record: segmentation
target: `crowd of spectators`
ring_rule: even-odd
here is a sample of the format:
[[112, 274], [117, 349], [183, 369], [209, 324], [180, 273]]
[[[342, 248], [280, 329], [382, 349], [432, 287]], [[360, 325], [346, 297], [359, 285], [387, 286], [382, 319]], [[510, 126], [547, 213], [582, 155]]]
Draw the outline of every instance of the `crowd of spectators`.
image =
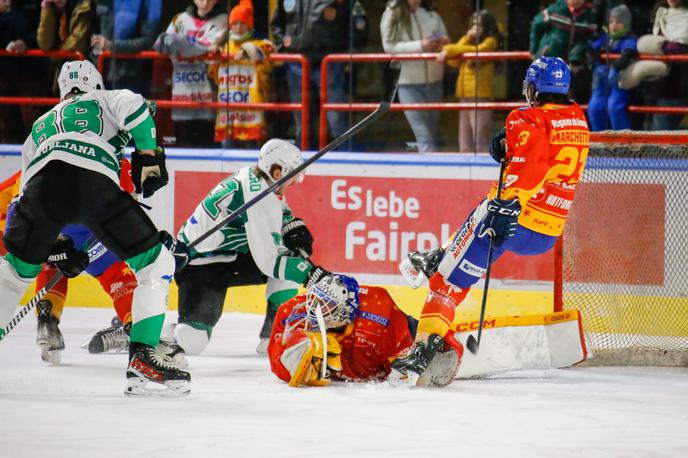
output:
[[[381, 16], [379, 41], [372, 39], [365, 11], [366, 0], [279, 0], [267, 24], [257, 27], [252, 0], [192, 0], [184, 11], [165, 11], [171, 3], [155, 0], [0, 0], [0, 49], [19, 54], [31, 49], [78, 52], [95, 61], [105, 50], [119, 55], [154, 50], [169, 56], [172, 63], [169, 78], [169, 98], [174, 101], [249, 103], [276, 101], [274, 86], [287, 86], [289, 102], [301, 102], [302, 66], [294, 61], [278, 65], [268, 59], [272, 52], [304, 54], [310, 67], [310, 149], [317, 148], [321, 61], [326, 54], [356, 51], [366, 45], [388, 53], [435, 53], [437, 58], [403, 62], [398, 95], [400, 103], [421, 103], [449, 101], [445, 81], [458, 68], [455, 91], [456, 100], [465, 104], [495, 101], [495, 89], [491, 83], [507, 64], [487, 60], [461, 59], [463, 53], [505, 50], [505, 31], [493, 11], [478, 10], [469, 18], [467, 31], [453, 38], [431, 0], [388, 0]], [[653, 7], [644, 2], [609, 0], [556, 0], [545, 3], [529, 24], [529, 55], [565, 58], [574, 74], [571, 98], [587, 105], [591, 130], [618, 129], [668, 130], [680, 128], [683, 116], [659, 113], [643, 117], [628, 113], [628, 105], [688, 106], [688, 64], [638, 58], [639, 54], [688, 54], [688, 0], [658, 0]], [[255, 148], [266, 138], [269, 118], [263, 111], [207, 108], [175, 108], [171, 110], [171, 143], [177, 146]], [[65, 58], [49, 59], [0, 57], [0, 95], [54, 96], [55, 73]], [[106, 87], [129, 89], [149, 97], [155, 73], [152, 60], [114, 57], [108, 61], [105, 73]], [[467, 108], [458, 112], [458, 149], [462, 152], [486, 151], [496, 118], [491, 110]], [[441, 151], [440, 110], [405, 110], [404, 115], [420, 152]], [[45, 107], [0, 105], [0, 143], [19, 143]], [[329, 65], [328, 102], [345, 102], [351, 99], [352, 68], [340, 62]], [[348, 112], [327, 111], [327, 123], [331, 137], [340, 135], [351, 125]], [[295, 110], [290, 135], [300, 145], [301, 115]], [[221, 59], [196, 58], [217, 52], [229, 57]], [[619, 54], [619, 58], [609, 59], [607, 53]]]

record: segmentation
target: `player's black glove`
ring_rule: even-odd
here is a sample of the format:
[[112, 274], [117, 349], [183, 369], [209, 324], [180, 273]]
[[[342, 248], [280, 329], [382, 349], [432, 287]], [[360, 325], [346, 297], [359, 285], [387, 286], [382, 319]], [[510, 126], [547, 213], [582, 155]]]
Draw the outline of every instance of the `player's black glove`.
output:
[[184, 268], [188, 264], [190, 257], [190, 252], [188, 246], [183, 242], [175, 238], [166, 231], [160, 231], [159, 234], [160, 241], [168, 250], [173, 255], [175, 262], [175, 274]]
[[328, 271], [319, 266], [314, 266], [309, 272], [307, 277], [303, 285], [308, 289], [315, 285], [319, 281], [326, 276], [331, 275], [331, 272]]
[[136, 149], [132, 155], [132, 179], [134, 184], [135, 192], [139, 194], [143, 193], [144, 198], [150, 197], [159, 189], [165, 186], [168, 182], [168, 173], [165, 164], [166, 157], [163, 148], [158, 146], [155, 151], [155, 156], [146, 155], [142, 154]]
[[89, 264], [89, 259], [88, 254], [76, 249], [73, 241], [69, 236], [60, 235], [51, 249], [47, 262], [53, 265], [60, 270], [63, 275], [68, 278], [72, 278], [78, 276]]
[[518, 217], [521, 212], [521, 208], [518, 199], [510, 200], [498, 199], [494, 198], [487, 202], [487, 213], [483, 219], [481, 226], [478, 233], [480, 238], [486, 235], [492, 236], [494, 242], [494, 246], [499, 246], [510, 237], [514, 235], [516, 230]]
[[313, 242], [313, 238], [311, 233], [301, 218], [295, 218], [282, 226], [281, 233], [284, 244], [288, 249], [295, 253], [299, 253], [302, 249], [309, 257], [313, 252], [312, 246]]
[[501, 128], [495, 135], [492, 139], [490, 145], [490, 149], [489, 151], [492, 158], [497, 162], [501, 162], [506, 155], [506, 132], [505, 128]]

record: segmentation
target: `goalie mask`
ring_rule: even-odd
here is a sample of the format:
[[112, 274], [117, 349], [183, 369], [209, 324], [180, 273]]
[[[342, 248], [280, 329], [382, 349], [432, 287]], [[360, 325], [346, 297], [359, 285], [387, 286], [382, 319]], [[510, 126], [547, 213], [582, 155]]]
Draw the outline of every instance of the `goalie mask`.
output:
[[[282, 176], [288, 174], [303, 163], [300, 150], [295, 146], [281, 139], [271, 139], [262, 146], [259, 153], [258, 168], [272, 180], [271, 170], [274, 165], [280, 166], [282, 171]], [[296, 183], [303, 182], [304, 171], [295, 176]]]
[[60, 99], [64, 100], [67, 95], [71, 93], [83, 92], [86, 93], [95, 90], [104, 89], [103, 78], [96, 68], [90, 61], [83, 60], [81, 61], [70, 61], [63, 64], [58, 77], [58, 83], [60, 95]]
[[359, 287], [357, 281], [351, 277], [340, 275], [328, 275], [316, 283], [306, 294], [306, 312], [309, 323], [317, 323], [316, 311], [319, 304], [322, 312], [326, 328], [330, 329], [346, 325], [352, 322], [359, 307]]

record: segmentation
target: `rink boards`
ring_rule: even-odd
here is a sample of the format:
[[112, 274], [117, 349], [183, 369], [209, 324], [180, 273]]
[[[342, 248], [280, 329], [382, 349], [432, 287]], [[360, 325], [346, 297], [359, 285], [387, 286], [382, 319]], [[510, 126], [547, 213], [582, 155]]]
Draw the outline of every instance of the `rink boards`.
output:
[[[329, 153], [308, 168], [304, 183], [291, 189], [287, 197], [294, 213], [305, 220], [315, 237], [313, 260], [331, 270], [354, 274], [361, 283], [389, 285], [394, 296], [406, 310], [415, 312], [422, 305], [425, 289], [413, 290], [403, 286], [403, 279], [397, 272], [397, 265], [407, 250], [432, 248], [450, 236], [466, 216], [485, 195], [492, 181], [497, 178], [498, 166], [486, 155], [440, 154], [436, 155], [349, 153]], [[222, 179], [239, 168], [255, 164], [257, 151], [167, 149], [170, 184], [144, 202], [153, 207], [150, 215], [159, 227], [175, 232], [204, 196]], [[550, 312], [552, 301], [553, 254], [547, 253], [524, 261], [508, 253], [494, 266], [491, 285], [490, 314], [506, 315]], [[230, 293], [226, 305], [227, 310], [262, 312], [264, 305], [263, 288], [250, 286]], [[95, 281], [79, 278], [68, 299], [68, 304], [97, 306], [110, 303]], [[0, 145], [0, 180], [20, 167], [19, 145]], [[479, 308], [481, 290], [470, 295], [458, 319], [471, 319]], [[173, 287], [171, 306], [176, 305], [176, 291]]]

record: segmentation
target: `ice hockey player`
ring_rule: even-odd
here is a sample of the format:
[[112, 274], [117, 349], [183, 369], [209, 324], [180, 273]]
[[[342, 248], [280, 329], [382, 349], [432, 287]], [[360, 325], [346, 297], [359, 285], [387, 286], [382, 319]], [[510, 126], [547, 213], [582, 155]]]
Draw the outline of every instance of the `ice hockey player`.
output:
[[486, 273], [489, 243], [491, 237], [494, 245], [493, 262], [507, 251], [522, 255], [536, 255], [548, 251], [562, 233], [565, 221], [586, 162], [589, 145], [589, 130], [583, 110], [568, 97], [571, 73], [566, 63], [559, 58], [541, 57], [530, 63], [523, 82], [523, 92], [529, 107], [514, 110], [508, 115], [505, 126], [493, 139], [490, 153], [497, 162], [505, 161], [504, 179], [500, 197], [497, 199], [497, 184], [493, 185], [488, 197], [477, 206], [454, 236], [446, 252], [410, 253], [411, 262], [429, 278], [430, 292], [422, 309], [415, 346], [409, 354], [394, 361], [392, 367], [410, 379], [423, 374], [449, 330], [455, 314], [455, 309], [465, 298], [470, 288]]
[[20, 198], [8, 219], [3, 239], [8, 252], [0, 262], [0, 327], [4, 329], [15, 310], [22, 294], [30, 282], [39, 272], [63, 226], [74, 223], [82, 223], [107, 247], [127, 263], [136, 275], [137, 282], [132, 307], [131, 345], [125, 393], [131, 395], [150, 395], [149, 381], [164, 384], [165, 388], [160, 394], [181, 395], [190, 392], [190, 374], [171, 366], [154, 351], [160, 337], [169, 287], [175, 267], [173, 256], [161, 243], [157, 229], [134, 199], [119, 187], [122, 131], [130, 133], [137, 148], [132, 157], [132, 176], [136, 190], [147, 198], [168, 182], [164, 152], [156, 146], [155, 125], [143, 97], [128, 90], [104, 90], [102, 77], [89, 61], [70, 61], [62, 66], [58, 79], [61, 102], [37, 120], [22, 148], [22, 186]]
[[[232, 222], [226, 225], [191, 250], [189, 264], [175, 276], [179, 291], [179, 318], [172, 332], [173, 338], [166, 353], [184, 367], [185, 363], [181, 350], [187, 355], [196, 355], [203, 351], [209, 342], [213, 328], [221, 316], [227, 289], [236, 286], [266, 284], [267, 313], [260, 335], [259, 353], [265, 353], [275, 314], [279, 305], [295, 296], [300, 284], [316, 281], [327, 272], [304, 258], [312, 253], [312, 235], [302, 220], [294, 217], [286, 202], [285, 194], [291, 186], [302, 181], [303, 176], [299, 174], [265, 197]], [[188, 244], [215, 226], [217, 222], [303, 163], [299, 148], [283, 140], [273, 139], [265, 143], [260, 150], [257, 165], [243, 168], [224, 179], [208, 194], [181, 228], [178, 237], [181, 242]]]
[[[390, 373], [390, 361], [413, 345], [417, 321], [400, 310], [386, 290], [381, 287], [363, 285], [360, 289], [355, 279], [341, 275], [328, 275], [307, 290], [306, 294], [299, 295], [280, 307], [274, 325], [268, 349], [272, 372], [279, 378], [293, 386], [310, 385], [321, 386], [333, 381], [366, 381], [385, 380]], [[450, 382], [460, 363], [460, 355], [450, 348], [445, 349], [453, 358], [445, 358], [443, 364], [431, 366], [425, 373], [431, 385], [443, 385]], [[320, 332], [318, 322], [318, 306], [326, 329], [326, 337]], [[323, 378], [322, 363], [326, 359], [327, 369]]]

